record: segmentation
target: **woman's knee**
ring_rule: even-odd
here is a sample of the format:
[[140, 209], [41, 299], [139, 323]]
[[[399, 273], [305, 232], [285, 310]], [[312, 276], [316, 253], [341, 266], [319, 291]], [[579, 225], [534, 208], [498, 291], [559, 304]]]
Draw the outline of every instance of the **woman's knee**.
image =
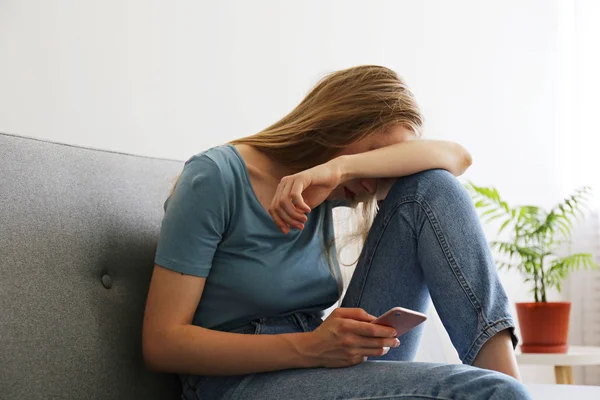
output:
[[493, 376], [488, 379], [486, 386], [490, 388], [489, 399], [516, 400], [527, 400], [531, 398], [525, 386], [520, 382], [512, 377], [499, 372], [493, 372]]
[[424, 171], [411, 175], [399, 178], [396, 181], [389, 192], [386, 198], [399, 198], [409, 196], [416, 196], [427, 199], [434, 197], [450, 197], [456, 199], [469, 199], [468, 194], [460, 182], [448, 171], [441, 169], [433, 169]]
[[508, 400], [527, 400], [531, 399], [530, 395], [525, 387], [522, 383], [510, 376], [499, 372], [465, 365], [451, 365], [452, 373], [447, 375], [447, 381], [442, 383], [442, 386], [445, 382], [450, 388], [451, 393], [469, 393], [473, 399]]

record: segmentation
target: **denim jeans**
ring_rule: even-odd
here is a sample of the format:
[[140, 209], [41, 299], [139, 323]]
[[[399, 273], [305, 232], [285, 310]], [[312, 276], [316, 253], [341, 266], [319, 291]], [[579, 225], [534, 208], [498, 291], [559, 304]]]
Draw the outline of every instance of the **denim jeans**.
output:
[[[515, 347], [517, 343], [506, 294], [499, 281], [491, 254], [471, 199], [457, 179], [445, 170], [431, 170], [398, 179], [381, 206], [369, 234], [343, 301], [342, 307], [359, 307], [374, 315], [380, 315], [396, 305], [426, 313], [431, 297], [463, 365], [413, 362], [423, 328], [419, 326], [400, 337], [401, 347], [391, 349], [387, 354], [352, 367], [333, 369], [322, 368], [298, 369], [224, 377], [181, 375], [184, 399], [244, 399], [253, 400], [284, 399], [288, 400], [325, 399], [530, 399], [524, 387], [514, 379], [503, 374], [471, 366], [483, 343], [502, 330], [509, 329]], [[259, 319], [231, 332], [249, 334], [274, 334], [313, 331], [323, 322], [318, 315], [298, 312], [287, 316]]]

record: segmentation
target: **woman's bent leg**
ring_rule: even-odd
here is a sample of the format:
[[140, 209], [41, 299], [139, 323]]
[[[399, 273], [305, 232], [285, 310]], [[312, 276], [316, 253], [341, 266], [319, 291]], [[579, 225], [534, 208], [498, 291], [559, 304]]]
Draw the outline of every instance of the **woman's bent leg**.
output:
[[[426, 312], [430, 294], [442, 321], [463, 363], [471, 365], [485, 342], [501, 331], [510, 329], [514, 346], [518, 342], [513, 332], [514, 324], [505, 292], [498, 278], [495, 265], [478, 217], [469, 195], [455, 177], [445, 170], [431, 170], [398, 179], [390, 191], [375, 220], [342, 304], [343, 307], [360, 307], [374, 315], [379, 315], [395, 305]], [[412, 360], [415, 356], [421, 332], [420, 327], [404, 335], [399, 348], [390, 350], [383, 360]]]

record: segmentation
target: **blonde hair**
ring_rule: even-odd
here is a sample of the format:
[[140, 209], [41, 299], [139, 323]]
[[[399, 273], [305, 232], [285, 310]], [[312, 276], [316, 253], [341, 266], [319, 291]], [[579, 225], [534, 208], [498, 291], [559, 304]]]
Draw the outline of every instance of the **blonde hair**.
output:
[[[415, 135], [420, 136], [423, 123], [423, 117], [414, 96], [405, 83], [394, 71], [382, 66], [363, 65], [331, 73], [322, 78], [295, 109], [274, 124], [254, 135], [234, 140], [230, 144], [246, 144], [254, 147], [278, 163], [299, 171], [327, 162], [346, 147], [369, 136], [397, 125], [402, 125], [413, 131]], [[352, 239], [360, 238], [364, 242], [373, 220], [376, 210], [375, 198], [362, 204], [355, 212], [358, 222], [355, 233], [348, 237]], [[327, 246], [328, 257], [331, 261], [330, 250], [334, 242]], [[330, 262], [339, 286], [338, 273]]]
[[304, 170], [329, 161], [342, 149], [377, 132], [399, 124], [403, 125], [412, 130], [416, 135], [420, 135], [423, 118], [415, 99], [405, 83], [395, 72], [385, 67], [372, 65], [364, 65], [331, 73], [322, 78], [294, 110], [271, 126], [254, 135], [234, 140], [231, 144], [242, 144], [251, 145], [279, 163], [298, 170]]

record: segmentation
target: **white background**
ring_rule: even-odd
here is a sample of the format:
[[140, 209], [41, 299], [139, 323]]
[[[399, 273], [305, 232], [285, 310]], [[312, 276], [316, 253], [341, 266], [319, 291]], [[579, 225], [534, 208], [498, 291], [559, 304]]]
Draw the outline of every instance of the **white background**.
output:
[[[207, 148], [263, 129], [293, 108], [324, 73], [361, 64], [382, 64], [399, 72], [414, 91], [426, 117], [426, 136], [460, 142], [471, 151], [475, 163], [465, 177], [483, 185], [494, 184], [509, 201], [550, 206], [582, 180], [595, 176], [578, 151], [594, 158], [593, 148], [572, 140], [591, 134], [572, 121], [582, 113], [574, 101], [589, 84], [582, 82], [576, 61], [587, 49], [571, 46], [580, 29], [571, 17], [581, 14], [572, 1], [548, 0], [477, 1], [264, 1], [173, 1], [123, 0], [85, 1], [1, 0], [0, 5], [0, 131], [92, 147], [183, 160]], [[529, 299], [517, 275], [502, 275], [512, 301]], [[593, 61], [585, 58], [589, 76], [594, 76]], [[583, 116], [591, 122], [595, 108], [591, 106]]]
[[3, 0], [0, 11], [0, 130], [76, 144], [182, 160], [207, 147], [259, 131], [291, 110], [325, 72], [360, 64], [382, 64], [394, 69], [406, 79], [418, 98], [427, 119], [427, 136], [459, 141], [472, 152], [475, 163], [468, 176], [482, 184], [493, 183], [516, 200], [543, 201], [555, 191], [557, 144], [556, 119], [559, 50], [557, 6], [548, 0], [500, 2], [460, 1], [146, 1], [11, 1]]

